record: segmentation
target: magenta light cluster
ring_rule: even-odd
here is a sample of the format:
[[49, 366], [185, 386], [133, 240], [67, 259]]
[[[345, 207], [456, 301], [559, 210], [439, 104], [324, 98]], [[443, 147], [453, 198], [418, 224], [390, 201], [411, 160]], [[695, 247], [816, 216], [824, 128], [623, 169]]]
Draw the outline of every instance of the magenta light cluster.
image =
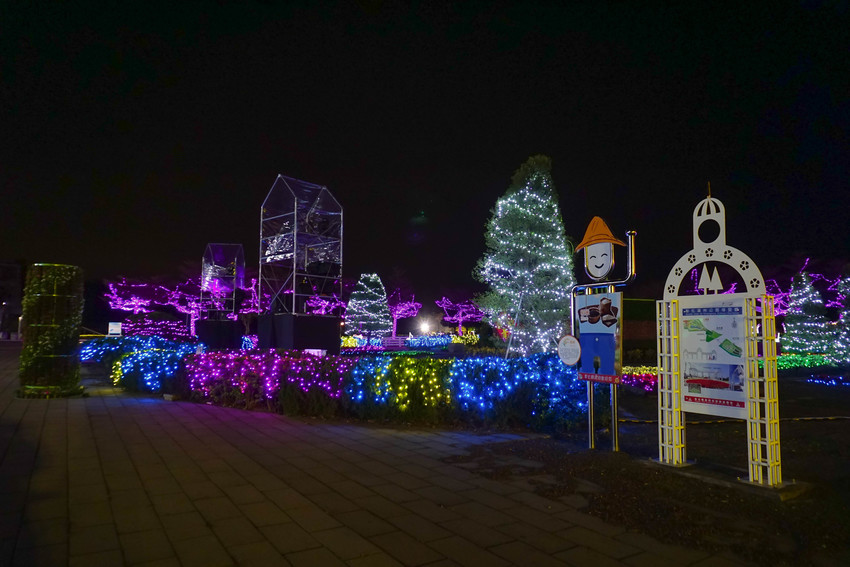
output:
[[388, 307], [393, 320], [392, 336], [395, 337], [397, 332], [397, 326], [398, 320], [408, 318], [416, 317], [423, 304], [415, 301], [415, 296], [411, 296], [410, 301], [402, 301], [400, 291], [396, 290], [388, 299]]
[[334, 295], [331, 297], [312, 296], [306, 300], [306, 306], [310, 311], [310, 313], [318, 315], [329, 315], [334, 313], [334, 311], [344, 312], [347, 305]]
[[320, 389], [331, 398], [339, 398], [342, 393], [344, 376], [356, 363], [358, 359], [332, 356], [318, 357], [295, 351], [281, 353], [274, 351], [264, 351], [255, 353], [220, 351], [205, 354], [191, 355], [186, 359], [186, 374], [191, 390], [209, 397], [212, 388], [219, 387], [223, 384], [240, 390], [243, 394], [258, 383], [264, 398], [269, 399], [276, 397], [283, 384], [295, 384], [304, 392]]
[[449, 322], [454, 322], [458, 324], [458, 334], [463, 335], [462, 328], [465, 322], [477, 322], [482, 320], [487, 315], [471, 300], [459, 303], [455, 303], [445, 297], [440, 300], [434, 302], [444, 310], [445, 315], [444, 319]]
[[[154, 311], [156, 306], [170, 307], [180, 313], [187, 315], [189, 320], [189, 336], [195, 336], [195, 323], [199, 318], [203, 307], [200, 298], [200, 278], [189, 278], [184, 282], [171, 287], [161, 285], [137, 282], [133, 282], [123, 279], [119, 282], [108, 282], [108, 291], [104, 296], [112, 309], [131, 311], [136, 314]], [[256, 278], [249, 289], [250, 295], [237, 310], [242, 313], [257, 313], [259, 302], [257, 294]]]
[[184, 321], [164, 320], [157, 320], [151, 319], [146, 315], [136, 319], [125, 319], [122, 325], [122, 333], [128, 336], [158, 336], [170, 339], [187, 339], [191, 338], [187, 325]]

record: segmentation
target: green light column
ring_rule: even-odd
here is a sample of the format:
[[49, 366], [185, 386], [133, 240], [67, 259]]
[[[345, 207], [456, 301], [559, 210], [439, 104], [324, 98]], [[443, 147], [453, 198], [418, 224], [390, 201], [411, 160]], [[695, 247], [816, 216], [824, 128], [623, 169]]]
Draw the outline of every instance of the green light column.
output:
[[81, 390], [79, 383], [79, 330], [82, 322], [83, 300], [83, 276], [81, 268], [76, 266], [53, 264], [35, 264], [28, 270], [23, 301], [23, 345], [20, 357], [20, 394], [26, 396], [52, 396], [73, 394]]

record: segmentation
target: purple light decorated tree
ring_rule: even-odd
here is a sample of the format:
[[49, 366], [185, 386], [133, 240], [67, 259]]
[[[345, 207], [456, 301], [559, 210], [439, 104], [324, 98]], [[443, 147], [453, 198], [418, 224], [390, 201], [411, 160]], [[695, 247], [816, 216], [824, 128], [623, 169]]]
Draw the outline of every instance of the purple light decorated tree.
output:
[[153, 312], [150, 306], [155, 305], [174, 308], [177, 312], [187, 315], [189, 322], [189, 332], [192, 337], [195, 333], [194, 329], [195, 321], [200, 317], [199, 284], [197, 280], [190, 279], [172, 288], [161, 285], [132, 282], [123, 279], [119, 282], [107, 282], [108, 292], [105, 296], [111, 309], [131, 311], [135, 314]]
[[307, 299], [305, 303], [306, 311], [311, 314], [316, 315], [332, 315], [338, 313], [344, 314], [347, 305], [339, 299], [335, 294], [331, 297], [313, 296]]
[[466, 322], [478, 322], [482, 320], [486, 314], [480, 310], [476, 304], [470, 300], [460, 303], [455, 303], [445, 297], [435, 303], [444, 310], [445, 315], [444, 320], [458, 324], [458, 335], [463, 335], [463, 324]]
[[[214, 294], [208, 294], [207, 298], [201, 299], [199, 278], [190, 278], [182, 283], [171, 286], [129, 281], [125, 279], [117, 282], [107, 282], [108, 293], [103, 294], [111, 309], [129, 311], [136, 314], [153, 312], [155, 306], [170, 307], [179, 313], [186, 315], [188, 320], [188, 332], [190, 336], [195, 336], [195, 324], [204, 309], [210, 309], [218, 299]], [[257, 280], [253, 279], [245, 298], [237, 306], [237, 313], [259, 313], [259, 302]], [[235, 314], [229, 318], [235, 318]]]
[[121, 283], [111, 282], [107, 283], [108, 291], [104, 296], [108, 303], [111, 309], [131, 311], [135, 314], [150, 312], [149, 306], [152, 302], [151, 298], [141, 297], [137, 294], [147, 288], [142, 286], [134, 284], [128, 284], [125, 279]]
[[393, 321], [392, 328], [392, 337], [396, 337], [397, 331], [397, 320], [402, 319], [416, 317], [422, 305], [414, 300], [412, 295], [410, 301], [401, 301], [401, 295], [398, 289], [390, 296], [396, 300], [391, 299], [388, 303], [390, 313]]

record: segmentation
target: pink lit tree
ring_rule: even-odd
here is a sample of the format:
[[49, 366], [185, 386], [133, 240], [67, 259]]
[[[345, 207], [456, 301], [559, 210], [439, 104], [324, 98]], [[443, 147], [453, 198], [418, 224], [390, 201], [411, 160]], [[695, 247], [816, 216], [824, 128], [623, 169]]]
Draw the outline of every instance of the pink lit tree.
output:
[[188, 316], [190, 334], [194, 335], [195, 322], [199, 318], [201, 309], [199, 280], [191, 279], [172, 287], [163, 285], [134, 282], [128, 282], [125, 278], [118, 282], [107, 282], [108, 291], [105, 295], [111, 309], [131, 311], [135, 314], [152, 312], [151, 306], [155, 305], [172, 307], [178, 312]]
[[107, 282], [108, 291], [104, 296], [111, 309], [131, 311], [135, 314], [143, 313], [147, 313], [151, 311], [149, 307], [152, 302], [151, 297], [141, 297], [137, 294], [145, 290], [140, 286], [135, 286], [126, 282], [126, 279], [119, 283], [115, 282]]
[[397, 331], [397, 324], [398, 320], [407, 318], [416, 317], [422, 305], [414, 300], [415, 298], [411, 295], [410, 301], [401, 301], [401, 292], [397, 289], [390, 297], [388, 304], [389, 310], [393, 321], [392, 326], [392, 337], [396, 337]]
[[463, 324], [466, 322], [477, 322], [482, 320], [486, 314], [478, 308], [478, 307], [471, 299], [461, 303], [455, 303], [445, 297], [435, 303], [444, 310], [445, 315], [444, 320], [458, 324], [458, 335], [463, 335]]
[[320, 315], [329, 315], [335, 312], [344, 314], [346, 306], [347, 305], [334, 295], [331, 297], [312, 296], [306, 300], [306, 306], [310, 311], [311, 314]]

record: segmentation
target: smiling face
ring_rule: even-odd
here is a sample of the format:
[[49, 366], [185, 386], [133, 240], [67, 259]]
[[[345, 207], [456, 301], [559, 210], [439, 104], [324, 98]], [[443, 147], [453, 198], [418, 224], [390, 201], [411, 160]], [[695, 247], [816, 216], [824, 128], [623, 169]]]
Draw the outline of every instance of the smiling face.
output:
[[588, 276], [595, 280], [600, 280], [609, 274], [613, 267], [613, 244], [604, 242], [589, 245], [585, 247], [585, 269]]

